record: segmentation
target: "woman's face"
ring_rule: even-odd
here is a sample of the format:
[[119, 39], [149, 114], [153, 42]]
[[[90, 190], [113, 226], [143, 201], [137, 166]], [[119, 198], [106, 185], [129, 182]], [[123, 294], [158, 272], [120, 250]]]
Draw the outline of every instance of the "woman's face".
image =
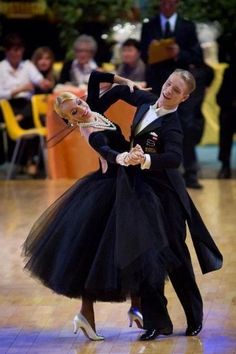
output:
[[41, 72], [45, 72], [51, 69], [53, 62], [52, 64], [52, 59], [49, 54], [45, 53], [40, 57], [42, 58], [38, 59], [37, 63], [37, 67]]
[[91, 111], [87, 103], [81, 99], [80, 98], [76, 98], [74, 99], [69, 99], [64, 101], [61, 105], [61, 111], [66, 118], [69, 122], [70, 123], [77, 124], [75, 123], [86, 121], [89, 116], [91, 115]]
[[13, 47], [7, 50], [6, 53], [6, 57], [7, 59], [13, 67], [17, 67], [20, 63], [22, 61], [24, 52], [24, 48], [23, 47], [13, 46]]

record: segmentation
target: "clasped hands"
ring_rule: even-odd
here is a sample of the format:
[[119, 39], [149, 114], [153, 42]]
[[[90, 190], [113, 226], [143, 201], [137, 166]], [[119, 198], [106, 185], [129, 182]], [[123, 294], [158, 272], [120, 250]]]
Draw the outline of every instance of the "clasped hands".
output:
[[132, 165], [143, 164], [145, 161], [145, 155], [140, 145], [137, 144], [136, 146], [131, 149], [125, 158], [125, 163], [128, 165]]

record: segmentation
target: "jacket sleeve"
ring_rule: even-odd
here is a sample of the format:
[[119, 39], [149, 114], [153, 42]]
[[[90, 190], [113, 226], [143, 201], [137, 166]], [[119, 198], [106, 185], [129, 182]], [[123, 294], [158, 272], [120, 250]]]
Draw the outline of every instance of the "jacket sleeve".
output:
[[58, 82], [58, 83], [65, 84], [67, 82], [71, 82], [70, 72], [72, 63], [72, 61], [71, 61], [64, 63], [64, 64], [62, 68]]
[[152, 22], [147, 22], [149, 23], [144, 23], [142, 24], [141, 35], [140, 43], [141, 49], [141, 57], [146, 64], [148, 60], [148, 49], [151, 42], [155, 37], [155, 32], [151, 30], [153, 26]]
[[98, 112], [102, 113], [105, 111], [103, 109], [101, 112], [101, 107], [99, 102], [100, 100], [100, 83], [105, 83], [105, 82], [109, 83], [113, 83], [114, 79], [114, 74], [110, 73], [105, 73], [97, 71], [93, 71], [89, 77], [88, 88], [87, 102], [90, 107], [91, 110], [100, 111]]
[[186, 35], [182, 38], [185, 38], [179, 43], [180, 47], [180, 51], [179, 55], [177, 59], [177, 63], [180, 67], [183, 66], [188, 66], [192, 64], [197, 65], [201, 65], [203, 62], [203, 55], [202, 51], [197, 35], [195, 24], [189, 21], [184, 21], [182, 25], [182, 30]]
[[173, 126], [169, 128], [164, 126], [162, 136], [162, 143], [164, 147], [164, 151], [161, 153], [150, 153], [151, 163], [150, 170], [169, 169], [175, 169], [179, 167], [182, 161], [182, 147], [183, 135], [182, 131], [180, 127], [175, 127], [172, 122]]
[[97, 151], [105, 160], [111, 163], [116, 163], [116, 158], [119, 153], [119, 152], [114, 150], [109, 146], [107, 137], [104, 134], [100, 133], [93, 133], [90, 135], [89, 142], [89, 143], [93, 149]]

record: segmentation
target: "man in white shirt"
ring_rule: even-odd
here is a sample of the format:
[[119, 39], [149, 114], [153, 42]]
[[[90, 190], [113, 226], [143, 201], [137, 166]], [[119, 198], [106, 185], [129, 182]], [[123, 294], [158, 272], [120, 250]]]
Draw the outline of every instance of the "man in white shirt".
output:
[[[22, 38], [16, 34], [10, 34], [4, 39], [5, 59], [0, 62], [0, 99], [5, 99], [9, 100], [16, 114], [21, 114], [23, 119], [29, 118], [28, 115], [24, 118], [24, 111], [30, 104], [30, 99], [34, 91], [34, 87], [38, 86], [45, 89], [49, 84], [48, 80], [44, 79], [42, 75], [31, 61], [27, 60], [23, 60], [24, 50], [25, 50]], [[28, 121], [27, 127], [30, 123]]]
[[[25, 49], [23, 39], [17, 34], [13, 33], [6, 36], [3, 43], [5, 51], [5, 58], [0, 63], [0, 99], [5, 99], [9, 100], [18, 121], [23, 128], [29, 128], [33, 127], [32, 113], [31, 108], [31, 97], [34, 92], [34, 87], [38, 86], [43, 89], [47, 89], [51, 83], [46, 79], [44, 79], [42, 75], [31, 61], [27, 60], [23, 60], [24, 51]], [[10, 158], [14, 145], [13, 141], [9, 141], [8, 146], [8, 153]], [[34, 147], [28, 149], [30, 155], [34, 155]], [[32, 156], [28, 155], [27, 160], [31, 159]]]
[[[185, 312], [187, 323], [186, 336], [195, 336], [202, 330], [203, 312], [203, 302], [196, 282], [189, 252], [185, 242], [186, 236], [186, 221], [189, 228], [195, 250], [203, 273], [207, 273], [220, 268], [222, 264], [222, 256], [217, 247], [186, 190], [183, 179], [178, 170], [182, 160], [182, 148], [183, 134], [179, 120], [177, 107], [188, 98], [190, 94], [195, 88], [195, 81], [190, 72], [178, 68], [168, 78], [164, 84], [159, 97], [149, 92], [137, 90], [131, 93], [126, 86], [119, 85], [115, 86], [101, 97], [101, 103], [107, 103], [106, 109], [117, 100], [121, 99], [137, 108], [131, 128], [131, 136], [132, 152], [136, 152], [136, 156], [125, 152], [119, 155], [117, 162], [126, 166], [135, 165], [141, 178], [150, 186], [159, 198], [163, 209], [163, 217], [165, 221], [168, 241], [171, 249], [180, 262], [180, 266], [175, 269], [168, 270], [168, 275]], [[141, 305], [143, 316], [145, 333], [139, 338], [142, 340], [153, 340], [162, 334], [167, 335], [171, 334], [173, 330], [173, 325], [167, 310], [167, 301], [164, 295], [164, 278], [163, 285], [156, 290], [144, 282], [141, 292]], [[117, 77], [114, 82], [122, 84], [122, 78], [117, 82]]]

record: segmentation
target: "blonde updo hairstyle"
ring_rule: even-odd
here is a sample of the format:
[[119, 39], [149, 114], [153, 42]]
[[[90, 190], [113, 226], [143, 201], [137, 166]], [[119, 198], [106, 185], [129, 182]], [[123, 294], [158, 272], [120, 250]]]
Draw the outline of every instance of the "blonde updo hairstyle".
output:
[[67, 118], [66, 114], [62, 112], [61, 107], [64, 102], [68, 100], [72, 100], [77, 99], [77, 96], [70, 92], [63, 92], [63, 93], [56, 97], [56, 99], [54, 105], [54, 110], [61, 118], [66, 119], [68, 119]]

